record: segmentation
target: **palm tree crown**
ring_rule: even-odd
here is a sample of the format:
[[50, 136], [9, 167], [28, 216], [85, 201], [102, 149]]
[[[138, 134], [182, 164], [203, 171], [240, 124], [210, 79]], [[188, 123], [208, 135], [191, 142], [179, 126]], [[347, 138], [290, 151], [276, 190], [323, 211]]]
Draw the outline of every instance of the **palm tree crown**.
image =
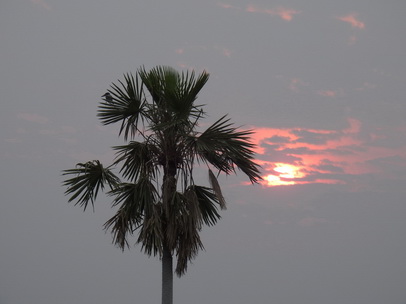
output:
[[[112, 85], [99, 105], [98, 116], [104, 125], [120, 123], [119, 135], [123, 136], [125, 144], [113, 147], [116, 153], [116, 158], [110, 166], [105, 167], [97, 160], [77, 164], [74, 169], [64, 170], [63, 174], [72, 176], [63, 182], [70, 201], [75, 201], [85, 210], [90, 203], [93, 207], [99, 190], [107, 190], [107, 194], [112, 197], [112, 205], [117, 208], [116, 214], [105, 223], [105, 229], [111, 230], [114, 243], [124, 250], [129, 244], [129, 237], [137, 231], [136, 243], [140, 243], [144, 252], [149, 255], [163, 256], [166, 251], [177, 258], [176, 274], [180, 276], [186, 272], [188, 262], [196, 256], [199, 250], [204, 247], [198, 234], [203, 225], [214, 225], [220, 217], [218, 209], [224, 209], [226, 205], [215, 172], [229, 174], [235, 173], [237, 168], [247, 175], [252, 183], [256, 183], [260, 178], [258, 165], [253, 161], [253, 146], [249, 141], [250, 131], [237, 130], [230, 122], [226, 115], [222, 117], [204, 131], [199, 131], [199, 121], [206, 116], [201, 105], [195, 104], [197, 96], [209, 78], [209, 74], [204, 72], [197, 76], [192, 72], [179, 72], [169, 67], [158, 66], [149, 71], [141, 67], [134, 76], [130, 73], [124, 75], [124, 80]], [[193, 169], [196, 164], [208, 166], [210, 187], [196, 185], [193, 176]], [[120, 178], [111, 170], [119, 168]]]

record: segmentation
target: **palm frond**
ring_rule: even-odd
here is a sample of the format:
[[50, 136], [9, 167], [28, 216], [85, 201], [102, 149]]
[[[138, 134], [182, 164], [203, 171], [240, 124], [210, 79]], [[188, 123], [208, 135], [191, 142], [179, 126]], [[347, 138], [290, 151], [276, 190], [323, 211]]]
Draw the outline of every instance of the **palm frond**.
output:
[[194, 105], [197, 95], [209, 78], [209, 74], [205, 72], [201, 73], [196, 79], [195, 72], [184, 72], [180, 73], [172, 68], [164, 66], [159, 66], [147, 72], [144, 68], [139, 70], [139, 75], [152, 97], [153, 101], [152, 111], [148, 112], [153, 124], [150, 126], [152, 130], [160, 130], [187, 125], [191, 124], [191, 119], [201, 117], [202, 113], [201, 106]]
[[177, 263], [175, 271], [179, 277], [186, 273], [188, 264], [188, 262], [194, 259], [197, 255], [199, 250], [204, 249], [204, 247], [199, 235], [203, 224], [210, 226], [213, 225], [221, 218], [218, 212], [216, 205], [222, 206], [216, 194], [210, 188], [194, 185], [187, 188], [184, 194], [177, 193], [174, 205], [176, 206], [180, 206], [181, 212], [176, 212], [176, 224], [167, 235], [172, 237], [176, 236], [176, 241]]
[[124, 74], [124, 82], [118, 80], [120, 86], [113, 83], [108, 91], [111, 95], [111, 100], [106, 100], [100, 103], [97, 117], [98, 116], [104, 125], [107, 125], [112, 123], [121, 122], [121, 125], [119, 135], [124, 131], [124, 138], [126, 141], [129, 136], [134, 137], [137, 132], [138, 128], [139, 119], [142, 119], [144, 114], [145, 98], [143, 90], [143, 84], [139, 82], [138, 76], [134, 78], [132, 74]]
[[168, 99], [176, 98], [177, 90], [178, 79], [179, 75], [177, 71], [171, 67], [163, 66], [159, 66], [154, 68], [147, 72], [144, 67], [138, 70], [138, 74], [139, 76], [151, 95], [154, 105], [155, 103], [158, 107], [167, 111], [167, 103]]
[[204, 248], [199, 235], [202, 227], [202, 219], [199, 207], [199, 203], [196, 195], [192, 190], [184, 193], [175, 192], [176, 193], [172, 201], [172, 211], [168, 220], [165, 236], [165, 239], [169, 248], [176, 252], [177, 256], [177, 264], [175, 272], [179, 276], [183, 275], [186, 271], [188, 262], [189, 261], [196, 257], [199, 250]]
[[142, 142], [131, 141], [129, 144], [121, 146], [116, 146], [112, 148], [117, 151], [116, 154], [116, 159], [114, 163], [115, 164], [123, 163], [120, 172], [121, 172], [125, 178], [132, 180], [137, 180], [141, 176], [148, 176], [152, 178], [155, 178], [156, 171], [159, 169], [157, 164], [159, 151], [156, 145], [146, 142], [140, 143]]
[[213, 190], [213, 191], [217, 198], [219, 202], [221, 209], [226, 209], [226, 202], [224, 198], [222, 193], [221, 188], [216, 177], [212, 171], [212, 170], [209, 169], [209, 178], [210, 184]]
[[211, 126], [198, 136], [190, 136], [188, 140], [189, 147], [197, 154], [198, 158], [209, 163], [219, 170], [227, 174], [234, 173], [236, 167], [245, 173], [249, 178], [252, 183], [256, 183], [261, 178], [260, 174], [259, 167], [254, 161], [254, 153], [251, 149], [255, 146], [249, 142], [249, 137], [253, 132], [249, 130], [239, 130], [230, 123], [226, 116], [223, 116]]
[[194, 192], [198, 200], [201, 217], [204, 224], [208, 226], [214, 226], [221, 217], [216, 206], [217, 205], [221, 205], [217, 197], [210, 188], [201, 186], [193, 185], [186, 190]]
[[164, 233], [162, 230], [162, 203], [158, 203], [153, 206], [153, 212], [149, 216], [145, 216], [140, 228], [139, 237], [138, 235], [137, 243], [141, 243], [142, 246], [141, 250], [149, 256], [154, 255], [162, 255], [162, 246], [164, 238]]
[[111, 231], [113, 235], [113, 242], [119, 247], [124, 250], [125, 247], [128, 246], [127, 237], [135, 231], [146, 218], [150, 218], [154, 211], [153, 209], [157, 199], [157, 192], [154, 186], [149, 179], [145, 178], [146, 179], [141, 179], [136, 183], [122, 183], [108, 193], [109, 195], [114, 196], [113, 206], [121, 205], [120, 206], [116, 214], [104, 224], [104, 229], [107, 230], [111, 228]]
[[195, 105], [193, 104], [197, 98], [198, 94], [203, 87], [209, 79], [209, 75], [205, 70], [196, 78], [194, 71], [190, 72], [188, 71], [186, 72], [182, 72], [179, 76], [179, 83], [177, 88], [178, 92], [178, 98], [171, 101], [170, 105], [173, 111], [178, 119], [190, 119], [190, 117], [198, 117], [201, 106]]
[[78, 163], [74, 169], [63, 170], [63, 175], [76, 175], [72, 178], [68, 179], [63, 182], [63, 186], [68, 187], [64, 195], [71, 195], [69, 202], [73, 201], [77, 199], [75, 205], [79, 204], [85, 211], [90, 201], [94, 209], [94, 200], [96, 199], [99, 189], [102, 191], [107, 184], [112, 190], [120, 182], [119, 178], [111, 172], [110, 168], [104, 168], [102, 164], [97, 160], [96, 160], [85, 163]]

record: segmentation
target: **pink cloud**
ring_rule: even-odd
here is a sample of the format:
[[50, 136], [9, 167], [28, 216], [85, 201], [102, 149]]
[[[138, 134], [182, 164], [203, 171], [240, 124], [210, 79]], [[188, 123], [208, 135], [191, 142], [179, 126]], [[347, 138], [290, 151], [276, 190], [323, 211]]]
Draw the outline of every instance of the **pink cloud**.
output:
[[249, 12], [255, 13], [256, 12], [260, 12], [260, 10], [254, 6], [253, 5], [249, 5], [248, 7], [247, 5], [246, 11]]
[[351, 13], [349, 14], [341, 17], [337, 17], [337, 19], [348, 23], [354, 28], [363, 29], [365, 28], [365, 24], [356, 18], [359, 16], [355, 13]]
[[253, 5], [248, 5], [246, 9], [247, 12], [256, 13], [264, 13], [266, 14], [279, 16], [281, 18], [286, 21], [290, 21], [292, 20], [294, 15], [301, 13], [302, 12], [282, 7], [279, 7], [275, 9], [262, 9], [257, 7]]
[[293, 18], [293, 16], [300, 13], [300, 11], [296, 11], [291, 9], [281, 8], [283, 7], [276, 9], [275, 13], [284, 20], [287, 21], [291, 21]]

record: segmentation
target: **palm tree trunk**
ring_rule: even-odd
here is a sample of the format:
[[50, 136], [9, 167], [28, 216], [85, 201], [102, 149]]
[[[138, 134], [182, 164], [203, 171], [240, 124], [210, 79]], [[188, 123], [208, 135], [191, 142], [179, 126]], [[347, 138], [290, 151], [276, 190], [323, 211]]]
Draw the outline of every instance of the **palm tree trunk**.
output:
[[172, 254], [171, 252], [166, 245], [163, 246], [162, 265], [162, 304], [173, 304], [173, 273], [172, 258]]

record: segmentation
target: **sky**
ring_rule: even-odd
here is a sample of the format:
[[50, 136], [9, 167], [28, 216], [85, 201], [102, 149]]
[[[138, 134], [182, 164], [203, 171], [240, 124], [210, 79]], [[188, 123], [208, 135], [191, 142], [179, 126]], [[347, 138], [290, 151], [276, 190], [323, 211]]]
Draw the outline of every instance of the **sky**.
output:
[[[113, 214], [108, 197], [100, 197], [94, 211], [85, 211], [66, 202], [60, 171], [74, 167], [76, 163], [97, 159], [108, 165], [115, 157], [110, 147], [122, 143], [114, 126], [103, 127], [96, 116], [100, 96], [125, 73], [163, 64], [180, 70], [208, 71], [210, 79], [199, 95], [198, 102], [205, 105], [208, 126], [226, 113], [239, 127], [254, 130], [255, 157], [264, 178], [259, 185], [250, 185], [245, 175], [219, 177], [228, 205], [216, 227], [204, 228], [201, 234], [206, 251], [200, 252], [185, 276], [174, 281], [174, 303], [293, 304], [406, 304], [406, 254], [406, 49], [406, 2], [402, 0], [357, 0], [204, 1], [56, 0], [6, 0], [0, 2], [0, 89], [1, 95], [0, 128], [0, 198], [0, 304], [88, 303], [160, 303], [161, 265], [157, 258], [147, 258], [136, 246], [123, 253], [111, 244], [111, 235], [103, 231], [103, 225]], [[208, 179], [203, 175], [198, 181], [205, 185]]]

